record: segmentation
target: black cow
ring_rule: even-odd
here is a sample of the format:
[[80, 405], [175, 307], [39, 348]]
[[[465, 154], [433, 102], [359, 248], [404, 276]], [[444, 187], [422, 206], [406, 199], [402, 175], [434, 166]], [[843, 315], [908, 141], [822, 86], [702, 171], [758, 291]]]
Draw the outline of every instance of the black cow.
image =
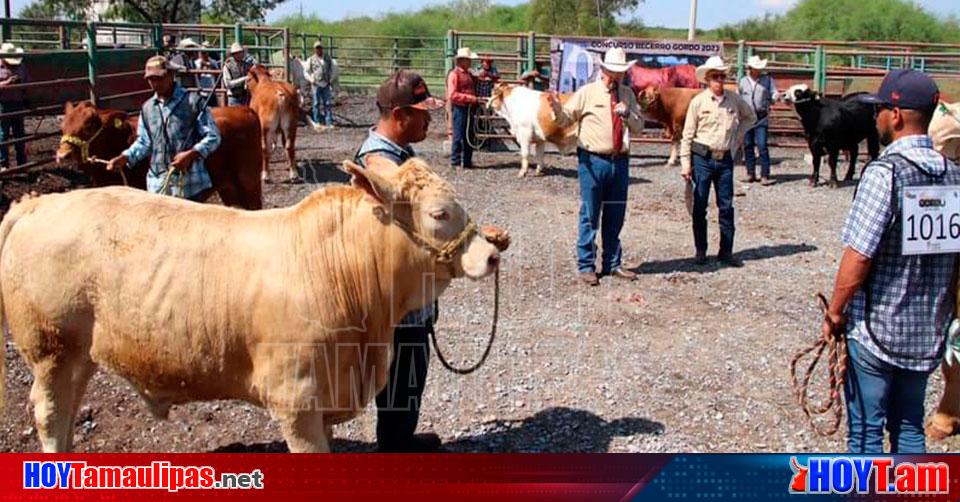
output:
[[860, 142], [866, 138], [868, 145], [868, 151], [872, 160], [879, 156], [879, 139], [876, 124], [876, 106], [860, 101], [860, 94], [852, 94], [840, 100], [825, 98], [819, 93], [811, 90], [803, 83], [791, 87], [784, 97], [785, 101], [793, 103], [796, 111], [800, 117], [809, 148], [813, 158], [813, 174], [810, 180], [811, 187], [818, 184], [821, 158], [826, 152], [831, 172], [830, 186], [835, 188], [838, 184], [837, 165], [840, 150], [846, 151], [850, 159], [850, 164], [844, 181], [852, 181]]

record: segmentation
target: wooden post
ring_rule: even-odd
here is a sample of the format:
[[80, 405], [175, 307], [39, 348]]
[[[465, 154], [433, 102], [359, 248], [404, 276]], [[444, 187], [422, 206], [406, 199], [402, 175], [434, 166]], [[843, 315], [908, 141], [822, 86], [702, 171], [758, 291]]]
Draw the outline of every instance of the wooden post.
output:
[[286, 82], [292, 82], [291, 76], [290, 55], [290, 34], [289, 27], [283, 27], [283, 48], [282, 52], [284, 61], [284, 66], [286, 77]]
[[395, 72], [399, 70], [399, 38], [394, 38], [393, 42], [392, 71]]
[[736, 65], [737, 71], [737, 83], [741, 80], [745, 74], [745, 66], [746, 48], [744, 39], [739, 41], [738, 40], [737, 59]]
[[536, 50], [535, 33], [531, 30], [527, 35], [527, 51], [526, 58], [527, 70], [533, 70], [537, 68], [536, 63]]

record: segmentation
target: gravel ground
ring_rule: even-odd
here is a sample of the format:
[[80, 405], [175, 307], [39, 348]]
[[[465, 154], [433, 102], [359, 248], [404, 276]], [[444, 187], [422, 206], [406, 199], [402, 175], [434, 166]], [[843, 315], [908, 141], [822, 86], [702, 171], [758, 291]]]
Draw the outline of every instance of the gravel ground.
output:
[[[665, 168], [666, 146], [637, 145], [630, 166], [629, 212], [622, 236], [627, 264], [636, 267], [642, 278], [632, 284], [606, 278], [596, 289], [579, 285], [575, 276], [574, 246], [579, 203], [574, 157], [547, 156], [552, 167], [543, 178], [517, 179], [517, 153], [481, 153], [476, 156], [477, 169], [464, 172], [449, 170], [442, 154], [441, 137], [435, 133], [416, 149], [457, 191], [475, 221], [507, 227], [514, 239], [502, 265], [502, 302], [498, 338], [486, 366], [470, 377], [446, 373], [433, 356], [419, 430], [438, 432], [449, 451], [594, 452], [747, 452], [842, 451], [842, 437], [820, 438], [811, 433], [792, 397], [787, 375], [790, 356], [813, 339], [820, 325], [813, 293], [830, 289], [840, 253], [839, 231], [852, 196], [852, 185], [835, 190], [808, 187], [800, 150], [773, 150], [775, 186], [738, 185], [736, 248], [745, 268], [694, 267], [692, 236], [677, 168]], [[101, 371], [92, 381], [76, 425], [76, 448], [80, 451], [285, 451], [278, 427], [262, 409], [235, 402], [208, 402], [174, 407], [168, 422], [152, 419], [125, 380]], [[341, 120], [355, 125], [320, 134], [303, 130], [298, 147], [307, 185], [267, 185], [267, 207], [292, 205], [323, 183], [346, 179], [334, 166], [353, 155], [373, 118], [371, 101], [356, 96], [340, 107]], [[455, 283], [440, 300], [439, 342], [454, 363], [468, 364], [481, 354], [492, 309], [492, 281]], [[0, 451], [38, 450], [28, 397], [31, 376], [8, 339], [6, 346], [8, 399], [0, 426]], [[364, 451], [374, 449], [376, 413], [369, 412], [334, 429], [335, 451]], [[938, 372], [930, 379], [928, 407], [934, 406], [943, 386]], [[716, 212], [709, 214], [712, 252], [716, 252]], [[932, 451], [957, 449], [957, 439], [930, 446]], [[277, 151], [273, 168], [278, 178], [285, 168]]]

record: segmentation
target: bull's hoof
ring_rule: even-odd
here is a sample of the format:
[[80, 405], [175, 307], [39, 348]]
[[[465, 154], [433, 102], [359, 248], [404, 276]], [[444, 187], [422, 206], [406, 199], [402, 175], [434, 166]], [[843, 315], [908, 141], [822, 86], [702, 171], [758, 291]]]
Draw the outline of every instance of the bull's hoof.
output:
[[808, 183], [810, 187], [817, 187], [818, 185], [818, 180], [815, 178], [812, 177], [808, 179]]
[[534, 171], [533, 176], [537, 177], [541, 177], [544, 176], [544, 171], [540, 168], [539, 168]]
[[521, 169], [518, 174], [518, 178], [523, 178], [526, 176], [526, 172], [528, 172], [524, 169]]
[[846, 176], [843, 181], [846, 182], [851, 182], [854, 180], [854, 176], [852, 174], [847, 176]]
[[925, 431], [928, 438], [937, 441], [941, 441], [957, 433], [960, 428], [960, 419], [940, 413], [936, 413], [927, 425]]
[[839, 187], [839, 183], [838, 180], [834, 179], [831, 179], [829, 183], [830, 188], [835, 189]]

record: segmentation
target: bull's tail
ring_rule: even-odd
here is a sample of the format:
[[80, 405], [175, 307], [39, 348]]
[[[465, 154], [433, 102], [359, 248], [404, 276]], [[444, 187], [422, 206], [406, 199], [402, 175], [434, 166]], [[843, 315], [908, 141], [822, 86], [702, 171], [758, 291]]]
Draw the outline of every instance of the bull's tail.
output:
[[[36, 204], [34, 198], [30, 195], [25, 195], [20, 201], [13, 203], [0, 224], [0, 263], [2, 263], [3, 250], [8, 236], [13, 227], [20, 218], [29, 213]], [[9, 329], [5, 312], [2, 294], [2, 288], [0, 288], [0, 340], [3, 340], [2, 348], [4, 353], [0, 357], [0, 411], [4, 410], [5, 398], [6, 372], [6, 353], [5, 340]]]

